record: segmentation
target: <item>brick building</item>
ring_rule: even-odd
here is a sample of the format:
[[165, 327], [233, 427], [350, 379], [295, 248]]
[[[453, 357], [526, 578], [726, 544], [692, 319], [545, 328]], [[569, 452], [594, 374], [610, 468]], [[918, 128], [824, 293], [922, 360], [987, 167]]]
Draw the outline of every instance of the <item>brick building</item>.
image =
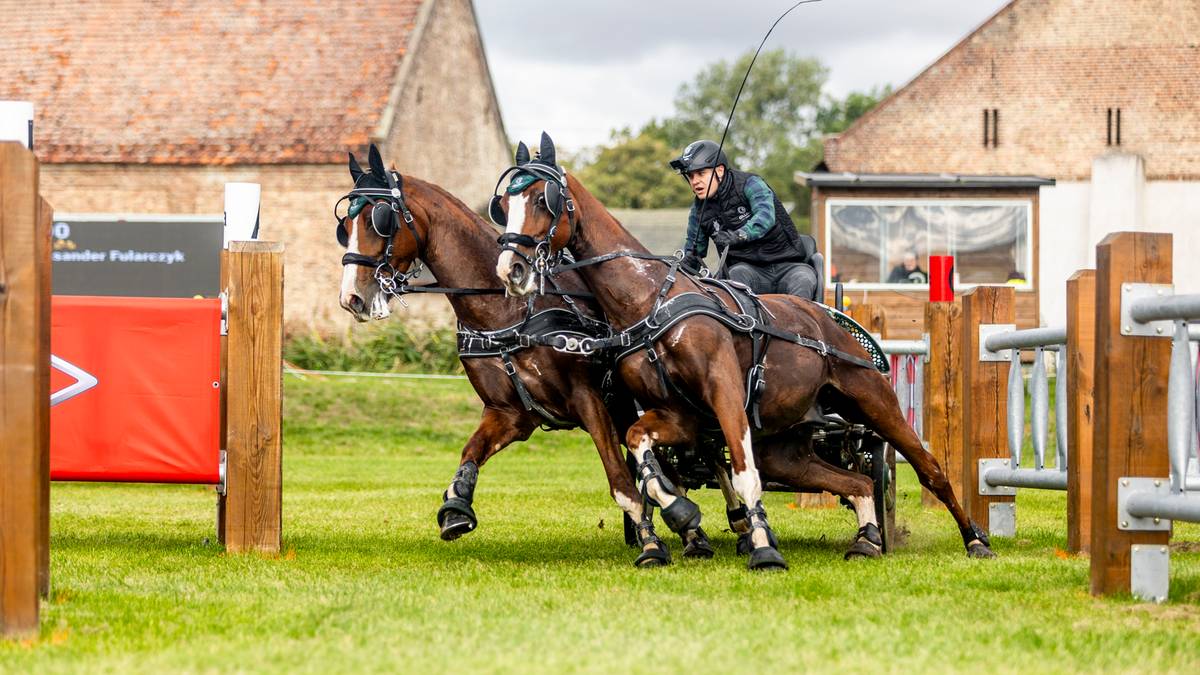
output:
[[471, 0], [400, 0], [382, 5], [345, 0], [288, 0], [201, 4], [115, 0], [98, 3], [0, 1], [6, 29], [0, 33], [0, 98], [35, 102], [35, 152], [42, 163], [42, 191], [60, 213], [221, 214], [225, 181], [262, 183], [261, 237], [286, 243], [286, 319], [290, 329], [337, 327], [349, 318], [336, 303], [341, 252], [332, 241], [332, 206], [350, 188], [345, 152], [363, 153], [368, 142], [380, 142], [386, 160], [405, 172], [437, 182], [476, 208], [485, 203], [499, 171], [508, 164], [509, 151]]
[[[838, 205], [857, 217], [898, 218], [921, 211], [931, 221], [952, 210], [942, 207], [948, 199], [986, 221], [987, 199], [1006, 199], [1005, 195], [954, 191], [954, 182], [1036, 176], [1054, 180], [1031, 197], [1008, 197], [1010, 203], [1027, 202], [1034, 211], [1023, 224], [1035, 250], [1030, 257], [1014, 242], [1015, 276], [1024, 277], [1028, 291], [1040, 288], [1041, 323], [1062, 323], [1064, 282], [1075, 269], [1094, 265], [1094, 245], [1109, 232], [1119, 230], [1173, 231], [1176, 251], [1200, 252], [1200, 3], [1193, 0], [1014, 0], [840, 135], [826, 139], [824, 161], [817, 173], [802, 175], [820, 189], [821, 183], [842, 185], [835, 198], [814, 200], [814, 223], [820, 222], [831, 264], [838, 265], [840, 236], [847, 247], [841, 258], [848, 261], [850, 228], [837, 233]], [[901, 249], [917, 248], [920, 255], [945, 252], [947, 229], [929, 225], [925, 242], [882, 242], [870, 262], [885, 271], [897, 264]], [[926, 181], [945, 173], [941, 195], [889, 192], [886, 186], [908, 175]], [[1200, 288], [1200, 269], [1176, 255], [1175, 283], [1184, 288]], [[1004, 282], [1003, 275], [978, 282]]]

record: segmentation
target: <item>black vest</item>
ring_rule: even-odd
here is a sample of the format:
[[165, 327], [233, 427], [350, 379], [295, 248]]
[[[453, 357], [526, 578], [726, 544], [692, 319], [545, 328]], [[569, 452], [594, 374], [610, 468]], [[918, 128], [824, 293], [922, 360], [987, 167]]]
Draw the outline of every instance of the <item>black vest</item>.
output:
[[[744, 262], [761, 265], [782, 262], [807, 262], [808, 256], [791, 219], [778, 197], [773, 190], [775, 221], [764, 236], [756, 240], [731, 245], [727, 263]], [[698, 219], [704, 234], [711, 238], [718, 223], [722, 230], [735, 231], [744, 226], [752, 216], [750, 204], [745, 195], [746, 182], [756, 174], [728, 169], [717, 192], [715, 203], [709, 200]], [[693, 208], [699, 212], [702, 200], [696, 199]]]

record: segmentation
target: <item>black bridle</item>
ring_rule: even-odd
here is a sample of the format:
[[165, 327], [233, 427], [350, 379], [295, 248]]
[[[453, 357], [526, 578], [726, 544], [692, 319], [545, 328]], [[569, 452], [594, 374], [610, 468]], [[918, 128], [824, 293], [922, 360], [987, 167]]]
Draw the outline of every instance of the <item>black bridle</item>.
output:
[[[422, 240], [415, 226], [413, 216], [406, 203], [403, 193], [403, 178], [396, 171], [387, 171], [385, 177], [389, 187], [356, 187], [335, 203], [336, 235], [338, 242], [344, 247], [349, 245], [349, 237], [343, 225], [344, 217], [337, 215], [337, 210], [342, 201], [362, 199], [372, 206], [371, 225], [377, 235], [386, 241], [384, 252], [377, 258], [353, 252], [343, 254], [342, 265], [356, 265], [373, 268], [375, 280], [386, 295], [398, 295], [401, 288], [407, 285], [408, 281], [421, 273], [421, 265], [419, 261], [406, 272], [397, 271], [391, 262], [396, 236], [400, 230], [399, 223], [402, 219], [413, 238], [418, 251], [422, 248]], [[374, 174], [364, 174], [361, 178]]]
[[[504, 232], [498, 239], [502, 251], [510, 251], [524, 260], [543, 278], [574, 241], [578, 223], [578, 215], [567, 185], [565, 172], [555, 166], [537, 161], [529, 161], [507, 168], [499, 178], [489, 204], [488, 213], [492, 222], [501, 227], [507, 227], [507, 213], [503, 210], [501, 188], [507, 178], [512, 177], [512, 182], [520, 180], [526, 175], [532, 179], [525, 189], [540, 179], [545, 186], [540, 197], [551, 218], [551, 224], [544, 239], [539, 242], [528, 234]], [[565, 212], [570, 234], [567, 244], [557, 251], [553, 251], [553, 242]], [[534, 253], [532, 257], [519, 250], [519, 246], [534, 248]]]

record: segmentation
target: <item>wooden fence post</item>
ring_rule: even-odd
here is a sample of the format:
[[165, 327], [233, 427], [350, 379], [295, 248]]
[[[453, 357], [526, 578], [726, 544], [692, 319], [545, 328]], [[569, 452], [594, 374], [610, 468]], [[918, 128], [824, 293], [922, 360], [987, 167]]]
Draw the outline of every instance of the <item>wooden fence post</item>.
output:
[[31, 635], [38, 631], [39, 597], [48, 587], [48, 542], [49, 352], [50, 234], [48, 208], [38, 195], [39, 169], [34, 155], [15, 142], [0, 142], [0, 367], [4, 376], [0, 378], [0, 637]]
[[1172, 279], [1172, 239], [1170, 234], [1119, 232], [1107, 235], [1096, 248], [1095, 315], [1094, 420], [1091, 509], [1091, 592], [1095, 594], [1130, 593], [1130, 546], [1138, 544], [1167, 546], [1170, 532], [1120, 531], [1117, 516], [1118, 481], [1123, 477], [1168, 476], [1170, 470], [1167, 449], [1167, 392], [1171, 339], [1122, 335], [1121, 314], [1122, 284], [1127, 283], [1169, 284]]
[[[952, 302], [930, 302], [925, 305], [925, 328], [929, 341], [929, 358], [924, 375], [924, 426], [928, 449], [938, 461], [949, 480], [955, 494], [961, 498], [963, 494], [962, 470], [962, 428], [960, 412], [961, 380], [959, 373], [961, 366], [961, 301]], [[922, 487], [922, 504], [927, 507], [944, 507], [935, 495]]]
[[1092, 443], [1093, 429], [1093, 370], [1095, 358], [1095, 324], [1096, 270], [1079, 270], [1067, 281], [1067, 328], [1066, 359], [1068, 403], [1068, 460], [1068, 550], [1072, 552], [1085, 552], [1090, 550], [1091, 524], [1091, 488], [1093, 457]]
[[980, 286], [964, 294], [962, 314], [961, 360], [962, 488], [962, 504], [969, 518], [989, 532], [993, 529], [990, 520], [992, 504], [1014, 503], [1014, 496], [980, 495], [978, 487], [978, 459], [1008, 457], [1007, 406], [1007, 385], [1010, 361], [980, 361], [980, 326], [987, 324], [1014, 324], [1015, 300], [1013, 287]]
[[225, 393], [226, 447], [226, 494], [219, 502], [220, 537], [229, 552], [254, 551], [277, 553], [281, 547], [282, 431], [281, 427], [282, 369], [283, 244], [271, 242], [235, 242], [230, 243], [227, 259], [228, 326]]

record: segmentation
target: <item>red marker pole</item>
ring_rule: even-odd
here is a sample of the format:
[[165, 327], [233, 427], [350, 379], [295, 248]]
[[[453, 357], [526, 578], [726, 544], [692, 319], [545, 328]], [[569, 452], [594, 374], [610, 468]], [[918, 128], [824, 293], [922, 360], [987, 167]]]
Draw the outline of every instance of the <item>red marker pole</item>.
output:
[[954, 302], [954, 285], [953, 281], [954, 267], [954, 257], [947, 255], [931, 255], [929, 259], [930, 280], [929, 295], [930, 302]]

